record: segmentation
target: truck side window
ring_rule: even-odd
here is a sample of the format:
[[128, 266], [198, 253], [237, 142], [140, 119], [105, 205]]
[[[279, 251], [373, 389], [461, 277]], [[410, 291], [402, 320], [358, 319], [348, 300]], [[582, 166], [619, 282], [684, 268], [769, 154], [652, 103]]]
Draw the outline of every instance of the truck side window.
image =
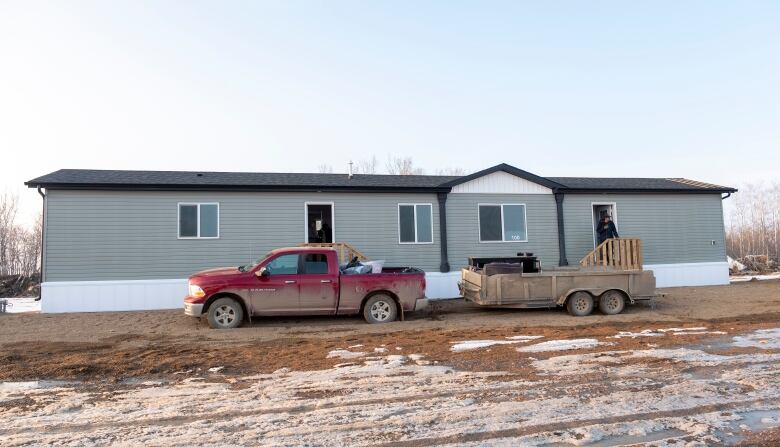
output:
[[270, 275], [293, 274], [298, 274], [298, 262], [299, 254], [289, 254], [287, 255], [282, 255], [274, 259], [267, 264], [266, 267]]
[[327, 256], [324, 254], [305, 254], [304, 257], [304, 273], [309, 274], [328, 274], [328, 265]]

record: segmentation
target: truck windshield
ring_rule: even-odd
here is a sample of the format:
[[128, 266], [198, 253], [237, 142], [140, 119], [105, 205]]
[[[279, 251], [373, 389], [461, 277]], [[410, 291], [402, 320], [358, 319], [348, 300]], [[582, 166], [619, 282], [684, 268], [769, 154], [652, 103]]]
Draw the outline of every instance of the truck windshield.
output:
[[254, 262], [249, 264], [239, 266], [238, 269], [239, 271], [244, 272], [251, 270], [261, 262], [270, 256], [270, 253], [267, 253], [267, 254], [261, 257]]

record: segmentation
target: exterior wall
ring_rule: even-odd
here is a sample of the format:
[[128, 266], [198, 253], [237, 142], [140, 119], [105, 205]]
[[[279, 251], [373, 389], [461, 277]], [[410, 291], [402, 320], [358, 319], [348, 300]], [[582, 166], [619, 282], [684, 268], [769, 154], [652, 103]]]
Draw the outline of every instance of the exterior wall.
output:
[[[514, 256], [518, 252], [532, 252], [539, 257], [544, 266], [558, 265], [558, 248], [556, 206], [553, 194], [465, 194], [450, 194], [447, 200], [447, 218], [448, 256], [451, 269], [456, 271], [468, 264], [468, 257], [479, 256]], [[528, 242], [500, 242], [480, 243], [479, 238], [478, 203], [524, 203], [526, 207]]]
[[[387, 265], [413, 265], [428, 271], [438, 271], [440, 264], [440, 240], [438, 226], [438, 208], [435, 194], [288, 193], [217, 192], [93, 191], [48, 190], [45, 270], [47, 282], [76, 281], [175, 279], [187, 278], [191, 273], [211, 267], [245, 264], [262, 256], [273, 248], [298, 245], [305, 240], [304, 202], [320, 201], [335, 203], [335, 240], [348, 242], [370, 258], [386, 260]], [[220, 202], [219, 239], [178, 239], [178, 202]], [[398, 225], [398, 203], [432, 203], [433, 216], [433, 244], [399, 244]]]
[[621, 237], [639, 237], [643, 240], [644, 263], [649, 265], [660, 264], [726, 262], [724, 225], [721, 199], [719, 194], [625, 194], [621, 195], [603, 194], [566, 194], [563, 203], [567, 259], [570, 264], [574, 265], [593, 248], [592, 202], [615, 202], [618, 231]]
[[502, 171], [497, 171], [455, 186], [451, 189], [453, 194], [464, 193], [507, 194], [552, 194], [552, 190], [544, 186]]

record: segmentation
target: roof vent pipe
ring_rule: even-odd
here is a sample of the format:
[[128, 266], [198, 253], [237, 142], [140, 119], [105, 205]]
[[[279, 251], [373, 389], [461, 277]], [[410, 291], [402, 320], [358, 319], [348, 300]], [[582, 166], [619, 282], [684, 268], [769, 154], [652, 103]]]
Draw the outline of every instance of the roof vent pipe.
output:
[[353, 176], [353, 162], [350, 160], [349, 164], [348, 162], [349, 168], [349, 172], [348, 177], [351, 179]]

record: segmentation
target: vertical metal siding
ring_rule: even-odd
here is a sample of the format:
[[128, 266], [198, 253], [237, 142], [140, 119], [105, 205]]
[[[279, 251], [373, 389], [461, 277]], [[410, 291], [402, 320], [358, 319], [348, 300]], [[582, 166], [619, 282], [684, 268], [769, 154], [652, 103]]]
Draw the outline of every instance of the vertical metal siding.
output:
[[[438, 223], [438, 208], [435, 194], [289, 193], [158, 192], [81, 191], [50, 190], [48, 206], [46, 259], [47, 281], [69, 281], [184, 278], [196, 271], [217, 266], [239, 265], [260, 257], [273, 248], [297, 245], [305, 241], [304, 202], [335, 202], [335, 240], [348, 242], [372, 259], [385, 259], [388, 265], [413, 265], [429, 271], [438, 271], [440, 260], [440, 242], [438, 225], [434, 225], [433, 244], [410, 245], [398, 243], [397, 204], [402, 202], [433, 203], [433, 221]], [[220, 237], [216, 239], [178, 239], [177, 206], [178, 202], [220, 202]]]
[[643, 240], [644, 264], [663, 264], [725, 261], [725, 241], [722, 202], [719, 194], [625, 194], [621, 195], [603, 194], [567, 194], [564, 200], [565, 236], [568, 262], [575, 265], [593, 246], [592, 202], [616, 202], [619, 234], [623, 237], [638, 237]]

